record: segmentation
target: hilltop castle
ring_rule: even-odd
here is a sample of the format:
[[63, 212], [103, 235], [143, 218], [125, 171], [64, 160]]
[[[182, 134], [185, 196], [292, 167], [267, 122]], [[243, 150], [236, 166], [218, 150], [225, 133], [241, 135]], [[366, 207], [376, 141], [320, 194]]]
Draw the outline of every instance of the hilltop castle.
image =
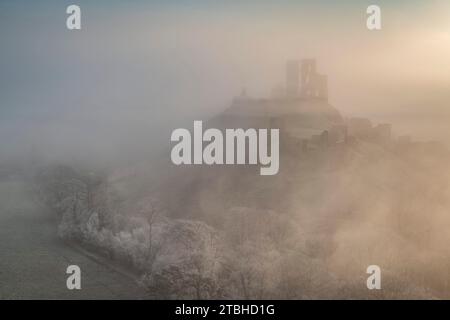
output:
[[342, 123], [343, 119], [338, 110], [328, 103], [328, 81], [327, 76], [318, 73], [315, 59], [306, 59], [302, 60], [294, 60], [286, 62], [285, 81], [283, 87], [273, 92], [270, 98], [254, 98], [248, 95], [245, 89], [241, 94], [233, 99], [231, 106], [225, 111], [224, 115], [229, 121], [236, 122], [236, 125], [243, 125], [251, 120], [253, 126], [265, 125], [263, 120], [272, 122], [276, 121], [279, 126], [282, 122], [282, 127], [289, 128], [297, 128], [301, 127], [322, 129], [329, 127], [334, 124]]
[[[302, 60], [291, 60], [286, 63], [285, 80], [284, 86], [273, 90], [271, 100], [279, 101], [282, 100], [288, 101], [297, 100], [317, 100], [327, 102], [328, 100], [328, 79], [326, 75], [323, 75], [317, 72], [317, 64], [315, 59], [304, 59]], [[243, 89], [241, 95], [235, 98], [235, 102], [243, 102], [253, 100], [247, 95], [247, 91]], [[258, 99], [259, 102], [265, 99]]]
[[215, 126], [233, 128], [279, 128], [284, 141], [307, 141], [308, 146], [312, 144], [328, 145], [340, 142], [348, 141], [348, 138], [358, 138], [381, 142], [388, 142], [391, 138], [391, 124], [381, 124], [377, 126], [373, 126], [369, 119], [357, 118], [344, 119], [339, 111], [328, 102], [328, 79], [326, 75], [320, 74], [317, 70], [317, 64], [315, 59], [289, 60], [286, 64], [284, 85], [273, 92], [270, 98], [254, 98], [249, 96], [245, 90], [238, 96], [234, 98], [230, 107], [221, 115], [216, 120]]

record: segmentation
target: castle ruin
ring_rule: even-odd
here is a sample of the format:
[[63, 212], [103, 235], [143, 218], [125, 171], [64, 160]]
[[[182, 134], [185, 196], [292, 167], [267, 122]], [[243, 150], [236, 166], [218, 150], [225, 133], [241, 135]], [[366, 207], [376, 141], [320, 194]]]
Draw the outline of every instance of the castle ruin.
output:
[[286, 65], [286, 77], [285, 92], [287, 98], [296, 99], [311, 99], [328, 100], [328, 81], [327, 76], [318, 73], [317, 71], [315, 59], [304, 59], [300, 61], [296, 60], [288, 61]]

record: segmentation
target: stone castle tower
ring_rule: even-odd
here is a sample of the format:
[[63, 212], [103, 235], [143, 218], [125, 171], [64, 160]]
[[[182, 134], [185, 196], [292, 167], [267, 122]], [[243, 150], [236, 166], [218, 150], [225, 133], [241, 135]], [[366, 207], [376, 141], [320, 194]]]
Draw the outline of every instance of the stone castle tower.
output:
[[291, 98], [311, 99], [328, 100], [328, 93], [327, 76], [318, 73], [316, 67], [316, 59], [305, 59], [300, 61], [294, 60], [286, 62], [286, 83], [285, 90], [286, 97]]

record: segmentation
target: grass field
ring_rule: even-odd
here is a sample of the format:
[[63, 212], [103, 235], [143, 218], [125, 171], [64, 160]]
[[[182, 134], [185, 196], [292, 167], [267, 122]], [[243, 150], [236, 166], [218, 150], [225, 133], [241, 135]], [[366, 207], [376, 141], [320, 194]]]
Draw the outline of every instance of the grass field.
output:
[[[0, 181], [0, 299], [127, 299], [142, 298], [146, 295], [134, 282], [111, 270], [97, 263], [64, 244], [56, 235], [56, 222], [52, 214], [35, 203], [28, 188], [28, 184], [18, 178], [7, 178]], [[66, 267], [72, 264], [78, 265], [81, 269], [81, 290], [67, 290], [66, 285]]]

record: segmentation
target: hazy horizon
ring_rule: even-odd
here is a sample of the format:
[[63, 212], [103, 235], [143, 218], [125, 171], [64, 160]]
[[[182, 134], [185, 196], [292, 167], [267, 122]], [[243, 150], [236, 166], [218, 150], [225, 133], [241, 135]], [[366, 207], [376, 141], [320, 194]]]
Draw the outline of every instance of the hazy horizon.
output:
[[391, 122], [399, 134], [410, 134], [418, 139], [435, 139], [448, 141], [449, 130], [445, 124], [449, 120], [450, 52], [450, 5], [445, 1], [388, 1], [381, 1], [383, 29], [377, 32], [369, 32], [365, 26], [367, 1], [318, 1], [313, 4], [301, 1], [228, 1], [224, 3], [212, 3], [205, 1], [185, 1], [176, 5], [158, 1], [131, 1], [126, 6], [118, 1], [96, 2], [80, 1], [83, 17], [82, 31], [70, 32], [65, 29], [65, 2], [45, 1], [38, 3], [19, 1], [5, 1], [0, 4], [0, 36], [3, 42], [0, 56], [2, 103], [0, 110], [1, 132], [4, 149], [30, 148], [34, 145], [50, 154], [75, 152], [120, 157], [124, 149], [136, 153], [140, 146], [165, 143], [158, 132], [169, 132], [184, 119], [206, 118], [228, 107], [232, 97], [244, 89], [253, 97], [268, 97], [272, 89], [284, 81], [284, 62], [290, 59], [317, 58], [320, 72], [329, 76], [330, 103], [348, 117], [357, 116]]

